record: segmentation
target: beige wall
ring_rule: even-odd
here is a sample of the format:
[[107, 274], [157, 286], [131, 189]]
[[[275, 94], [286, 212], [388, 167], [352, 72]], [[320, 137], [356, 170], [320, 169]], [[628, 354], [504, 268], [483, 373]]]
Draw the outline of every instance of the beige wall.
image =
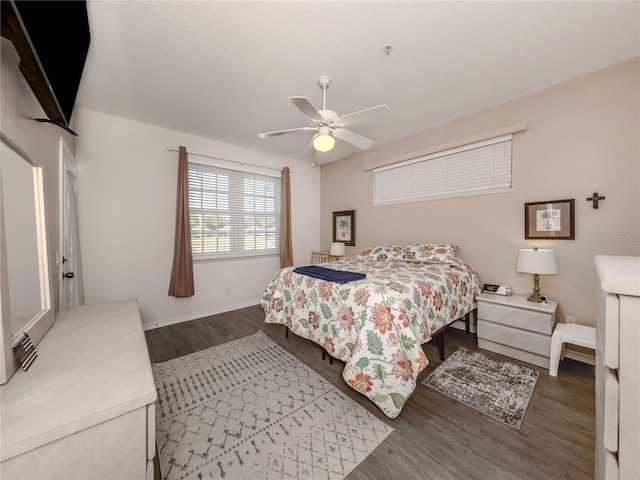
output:
[[[79, 170], [79, 217], [85, 299], [90, 304], [131, 297], [137, 297], [145, 328], [153, 328], [257, 304], [266, 286], [280, 266], [278, 255], [194, 262], [195, 295], [187, 298], [168, 297], [174, 245], [177, 163], [178, 154], [166, 150], [183, 144], [188, 151], [277, 169], [288, 165], [291, 169], [291, 194], [294, 199], [291, 212], [294, 261], [298, 264], [308, 261], [310, 252], [318, 248], [320, 233], [318, 222], [310, 224], [306, 219], [319, 217], [320, 171], [308, 162], [270, 155], [225, 143], [77, 107], [77, 126], [83, 132], [76, 145]], [[220, 161], [219, 166], [235, 168], [235, 164]], [[273, 173], [258, 168], [257, 173]]]
[[[566, 315], [575, 316], [578, 323], [594, 325], [596, 278], [593, 262], [593, 255], [640, 255], [640, 98], [640, 59], [636, 58], [484, 111], [461, 118], [401, 140], [322, 166], [321, 189], [321, 247], [328, 250], [332, 233], [331, 223], [332, 211], [356, 209], [356, 247], [347, 247], [347, 255], [353, 255], [369, 245], [388, 243], [437, 242], [455, 243], [463, 247], [459, 255], [477, 269], [483, 282], [511, 285], [518, 294], [529, 294], [532, 289], [532, 276], [514, 271], [518, 249], [536, 246], [555, 249], [560, 274], [541, 277], [541, 291], [560, 304], [560, 320]], [[388, 206], [373, 207], [373, 172], [364, 170], [365, 166], [449, 142], [501, 128], [518, 122], [527, 122], [527, 131], [513, 135], [513, 192]], [[524, 203], [575, 198], [575, 240], [524, 240]], [[595, 191], [607, 197], [596, 211], [586, 199]]]
[[[59, 193], [59, 137], [63, 137], [79, 162], [79, 188], [81, 245], [84, 273], [85, 299], [87, 304], [130, 297], [138, 297], [145, 325], [151, 326], [196, 318], [242, 306], [257, 304], [264, 288], [279, 267], [278, 256], [229, 261], [199, 262], [194, 266], [197, 296], [190, 299], [167, 297], [174, 238], [176, 154], [166, 150], [168, 146], [187, 145], [190, 150], [272, 167], [290, 166], [292, 170], [292, 195], [299, 200], [292, 206], [294, 247], [294, 259], [298, 264], [307, 261], [311, 251], [319, 248], [319, 223], [308, 224], [307, 219], [319, 217], [320, 171], [306, 162], [277, 157], [219, 142], [82, 109], [75, 107], [72, 127], [80, 134], [78, 138], [55, 126], [33, 121], [46, 116], [18, 67], [19, 57], [10, 41], [1, 38], [1, 113], [0, 130], [43, 168], [51, 288], [54, 310], [58, 311], [59, 273], [55, 261], [59, 247], [58, 197]], [[237, 271], [254, 272], [249, 277]]]

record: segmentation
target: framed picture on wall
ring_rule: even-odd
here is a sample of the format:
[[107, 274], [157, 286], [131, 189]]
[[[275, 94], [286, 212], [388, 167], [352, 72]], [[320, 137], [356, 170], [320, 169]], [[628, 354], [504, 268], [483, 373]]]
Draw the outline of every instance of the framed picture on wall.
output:
[[552, 201], [525, 203], [525, 239], [562, 239], [575, 240], [574, 215], [574, 199]]
[[355, 246], [355, 210], [345, 211], [333, 212], [333, 242], [342, 242], [347, 246]]

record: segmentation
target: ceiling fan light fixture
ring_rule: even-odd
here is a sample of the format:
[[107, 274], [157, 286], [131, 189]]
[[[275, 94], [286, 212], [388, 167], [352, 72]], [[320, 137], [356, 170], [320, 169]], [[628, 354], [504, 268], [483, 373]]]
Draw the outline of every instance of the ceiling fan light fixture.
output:
[[321, 127], [318, 134], [314, 137], [313, 141], [313, 145], [315, 150], [321, 152], [325, 152], [329, 151], [333, 149], [335, 144], [335, 139], [330, 134], [329, 128], [325, 127]]
[[304, 114], [309, 118], [309, 126], [275, 131], [258, 134], [259, 138], [266, 138], [288, 134], [298, 133], [317, 132], [305, 149], [305, 155], [308, 151], [319, 152], [328, 152], [333, 149], [337, 138], [362, 150], [370, 148], [376, 141], [344, 128], [357, 123], [375, 120], [382, 113], [388, 114], [392, 112], [386, 104], [380, 105], [340, 116], [333, 110], [328, 109], [326, 105], [326, 92], [331, 80], [329, 76], [324, 75], [318, 80], [318, 84], [322, 90], [322, 109], [317, 109], [306, 97], [296, 96], [290, 96], [289, 100]]

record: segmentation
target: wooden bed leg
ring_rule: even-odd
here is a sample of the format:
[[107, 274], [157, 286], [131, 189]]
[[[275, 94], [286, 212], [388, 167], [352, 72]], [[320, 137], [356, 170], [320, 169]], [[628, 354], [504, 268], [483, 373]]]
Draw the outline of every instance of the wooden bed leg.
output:
[[288, 338], [289, 331], [288, 327], [285, 326], [285, 338]]
[[469, 335], [470, 333], [470, 312], [467, 312], [465, 316], [465, 331], [466, 335]]
[[[326, 359], [326, 355], [329, 353], [323, 348], [322, 349], [322, 359], [323, 361]], [[333, 358], [330, 354], [329, 356], [329, 361], [330, 365], [333, 365]]]
[[445, 345], [444, 330], [438, 334], [436, 338], [439, 354], [440, 360], [443, 361], [445, 360]]

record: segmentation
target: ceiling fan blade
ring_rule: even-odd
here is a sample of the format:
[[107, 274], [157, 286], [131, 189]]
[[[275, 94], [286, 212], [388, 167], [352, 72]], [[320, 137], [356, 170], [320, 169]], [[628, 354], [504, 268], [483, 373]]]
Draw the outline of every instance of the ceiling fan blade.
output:
[[375, 141], [346, 129], [340, 128], [333, 130], [334, 136], [355, 146], [363, 150], [370, 148], [375, 142]]
[[318, 128], [306, 127], [297, 128], [277, 131], [272, 132], [260, 133], [258, 136], [261, 138], [265, 138], [293, 133], [300, 133], [314, 131]]
[[292, 103], [306, 115], [312, 119], [319, 120], [323, 118], [320, 113], [309, 100], [307, 97], [301, 97], [293, 96], [288, 98]]
[[391, 113], [391, 109], [385, 104], [351, 113], [340, 117], [336, 120], [336, 124], [342, 126], [346, 126], [362, 122], [373, 121], [378, 119]]
[[313, 147], [313, 139], [315, 136], [311, 138], [311, 139], [308, 143], [304, 151], [303, 155], [305, 155], [305, 156], [310, 153], [314, 154], [315, 153], [315, 149]]

